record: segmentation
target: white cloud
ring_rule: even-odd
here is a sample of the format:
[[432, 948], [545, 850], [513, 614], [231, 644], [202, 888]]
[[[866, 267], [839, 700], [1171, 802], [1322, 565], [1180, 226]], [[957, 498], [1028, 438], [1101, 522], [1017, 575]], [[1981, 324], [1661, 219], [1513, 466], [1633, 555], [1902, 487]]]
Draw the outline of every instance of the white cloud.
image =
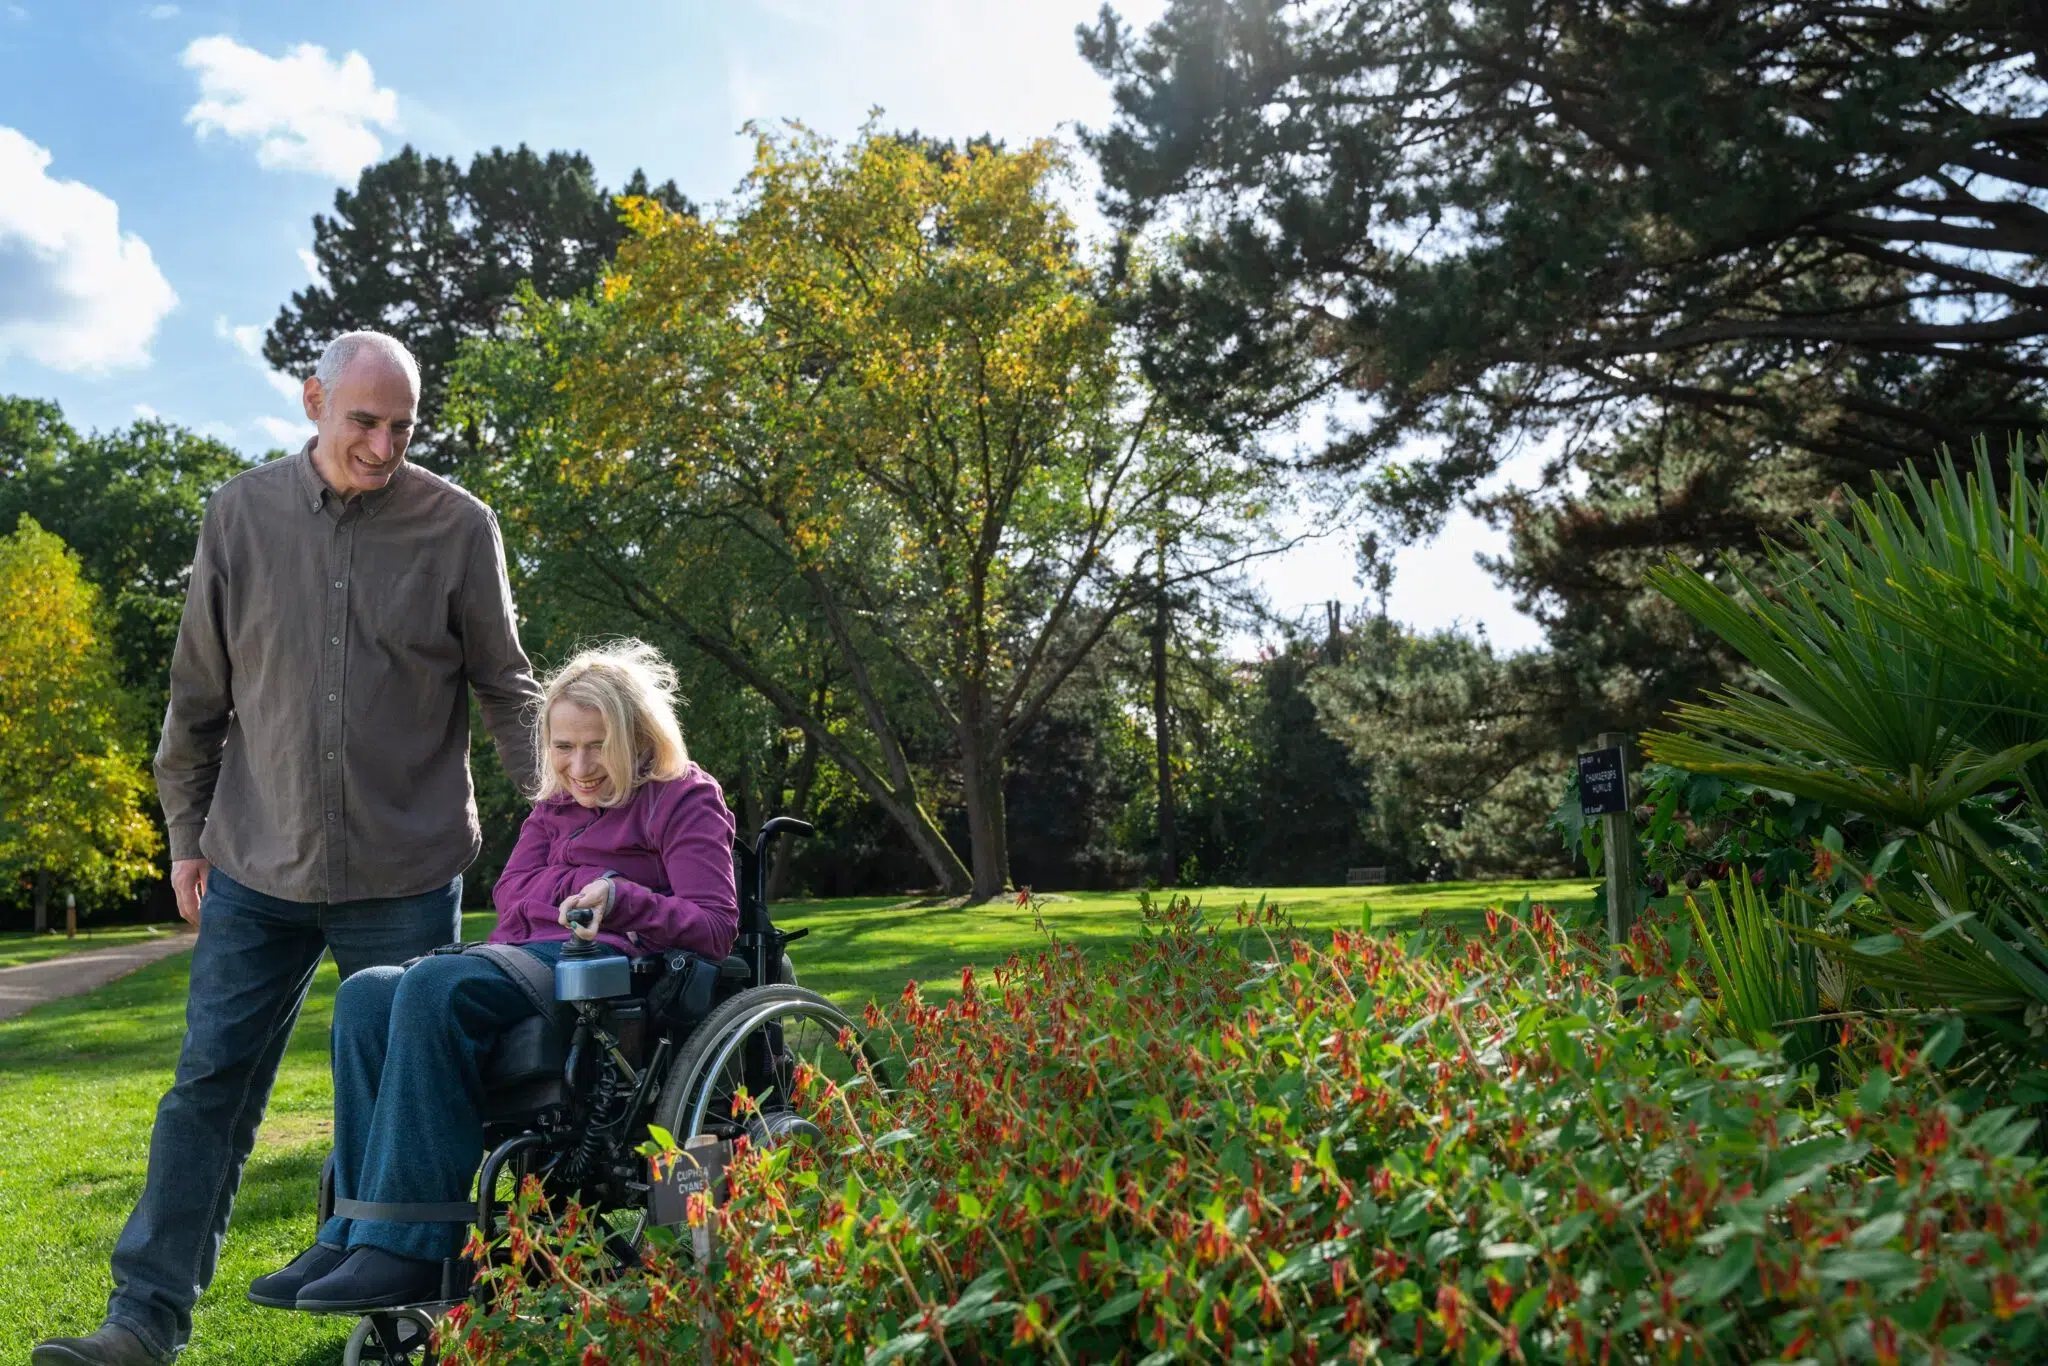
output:
[[297, 251], [298, 257], [311, 282], [318, 285], [326, 285], [326, 279], [317, 258], [311, 250], [306, 248], [299, 248]]
[[181, 11], [179, 6], [175, 4], [155, 4], [146, 11], [147, 17], [153, 20], [166, 20], [177, 17]]
[[201, 98], [185, 115], [201, 139], [216, 131], [238, 140], [255, 143], [258, 163], [267, 169], [302, 170], [346, 182], [383, 153], [375, 128], [394, 130], [398, 127], [397, 95], [376, 85], [369, 63], [358, 51], [334, 61], [321, 46], [301, 44], [276, 59], [219, 34], [194, 40], [182, 53], [182, 65], [198, 73]]
[[156, 420], [159, 416], [159, 412], [147, 403], [136, 403], [133, 408], [133, 415], [139, 420]]
[[270, 416], [259, 416], [252, 420], [253, 425], [264, 433], [275, 445], [288, 449], [297, 449], [315, 434], [316, 428], [310, 422], [289, 420]]
[[217, 315], [215, 325], [215, 335], [223, 339], [230, 340], [249, 358], [259, 358], [263, 331], [261, 324], [232, 325], [225, 315]]
[[218, 315], [215, 322], [215, 335], [229, 341], [246, 357], [256, 363], [274, 391], [290, 405], [297, 408], [302, 398], [303, 380], [271, 369], [260, 354], [265, 328], [260, 324], [233, 325], [225, 315]]
[[162, 318], [177, 304], [176, 294], [155, 263], [147, 245], [136, 234], [121, 232], [116, 202], [86, 184], [50, 177], [51, 154], [14, 129], [0, 126], [0, 359], [17, 354], [63, 372], [91, 373], [149, 364], [149, 347]]

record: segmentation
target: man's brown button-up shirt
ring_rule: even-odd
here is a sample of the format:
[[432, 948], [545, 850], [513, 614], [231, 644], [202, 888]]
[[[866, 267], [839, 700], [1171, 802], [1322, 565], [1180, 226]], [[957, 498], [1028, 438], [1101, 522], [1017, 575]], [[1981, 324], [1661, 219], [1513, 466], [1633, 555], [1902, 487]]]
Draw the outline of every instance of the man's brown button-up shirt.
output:
[[290, 901], [333, 902], [411, 895], [445, 884], [472, 861], [481, 842], [469, 771], [469, 689], [474, 689], [508, 775], [528, 789], [536, 775], [531, 712], [540, 696], [520, 644], [496, 519], [481, 501], [429, 472], [405, 463], [385, 488], [344, 501], [325, 486], [313, 463], [308, 448], [230, 479], [208, 502], [172, 664], [170, 702], [154, 768], [174, 860], [202, 857], [254, 890]]

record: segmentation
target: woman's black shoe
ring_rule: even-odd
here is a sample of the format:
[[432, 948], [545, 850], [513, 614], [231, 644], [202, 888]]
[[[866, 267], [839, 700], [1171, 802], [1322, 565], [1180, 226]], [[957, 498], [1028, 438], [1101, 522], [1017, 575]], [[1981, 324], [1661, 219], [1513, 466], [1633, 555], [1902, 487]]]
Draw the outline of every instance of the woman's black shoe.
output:
[[347, 1250], [316, 1242], [283, 1268], [253, 1280], [248, 1289], [247, 1299], [261, 1306], [284, 1309], [295, 1309], [301, 1288], [337, 1268], [347, 1256]]
[[442, 1287], [441, 1264], [402, 1256], [368, 1246], [352, 1249], [338, 1266], [322, 1278], [304, 1284], [294, 1306], [301, 1311], [326, 1312], [362, 1312], [438, 1301]]

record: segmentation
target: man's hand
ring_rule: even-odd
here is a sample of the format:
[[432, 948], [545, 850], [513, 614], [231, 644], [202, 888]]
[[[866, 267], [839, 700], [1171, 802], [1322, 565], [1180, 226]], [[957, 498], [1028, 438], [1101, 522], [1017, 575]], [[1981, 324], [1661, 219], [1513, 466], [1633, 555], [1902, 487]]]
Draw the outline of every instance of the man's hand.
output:
[[180, 918], [196, 927], [200, 921], [200, 910], [210, 869], [210, 862], [205, 857], [173, 861], [171, 871], [171, 880]]
[[[609, 878], [598, 878], [564, 900], [559, 907], [558, 922], [570, 930], [574, 936], [587, 942], [594, 938], [611, 904], [614, 884]], [[568, 919], [569, 912], [578, 909], [590, 909], [595, 913], [588, 928], [571, 925]]]

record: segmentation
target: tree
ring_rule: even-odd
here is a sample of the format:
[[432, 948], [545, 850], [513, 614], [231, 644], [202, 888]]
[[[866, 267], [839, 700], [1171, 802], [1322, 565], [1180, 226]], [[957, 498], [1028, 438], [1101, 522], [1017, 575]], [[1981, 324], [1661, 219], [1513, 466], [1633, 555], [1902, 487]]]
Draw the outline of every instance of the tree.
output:
[[145, 809], [154, 792], [140, 746], [130, 732], [113, 654], [95, 628], [98, 594], [63, 541], [24, 515], [13, 534], [0, 538], [0, 874], [11, 888], [31, 887], [37, 930], [47, 929], [50, 889], [65, 882], [93, 899], [123, 897], [137, 880], [151, 875], [161, 840]]
[[[1319, 453], [1324, 465], [1359, 472], [1383, 520], [1402, 537], [1425, 534], [1461, 499], [1510, 532], [1512, 552], [1492, 568], [1547, 629], [1561, 668], [1607, 683], [1608, 727], [1637, 728], [1735, 668], [1729, 653], [1643, 584], [1644, 570], [1671, 553], [1693, 566], [1748, 562], [1816, 506], [1988, 431], [2037, 426], [2048, 372], [2048, 300], [2036, 265], [2048, 247], [2048, 11], [2016, 0], [1926, 0], [1885, 6], [1804, 0], [1528, 5], [1515, 0], [1373, 0], [1363, 5], [1230, 0], [1176, 4], [1142, 39], [1106, 14], [1082, 45], [1116, 86], [1117, 120], [1095, 138], [1111, 211], [1131, 234], [1170, 227], [1173, 248], [1134, 298], [1150, 376], [1185, 413], [1240, 435], [1331, 394], [1363, 399], [1365, 416]], [[1481, 482], [1530, 437], [1554, 443], [1536, 487], [1477, 496]]]
[[64, 541], [112, 611], [109, 638], [123, 686], [148, 703], [153, 728], [162, 710], [157, 700], [167, 689], [168, 668], [205, 501], [215, 488], [247, 465], [230, 447], [172, 425], [146, 419], [114, 432], [82, 435], [66, 423], [57, 405], [40, 400], [0, 397], [0, 527], [12, 528], [24, 514]]
[[1116, 85], [1117, 123], [1096, 138], [1110, 206], [1132, 230], [1169, 213], [1191, 228], [1145, 298], [1151, 369], [1169, 392], [1210, 413], [1259, 421], [1317, 394], [1348, 387], [1372, 398], [1380, 420], [1335, 442], [1327, 457], [1357, 464], [1423, 428], [1450, 441], [1442, 460], [1404, 469], [1393, 500], [1424, 519], [1495, 466], [1504, 433], [1578, 422], [1582, 436], [1641, 406], [1678, 408], [1757, 428], [1751, 447], [1782, 445], [1869, 471], [1988, 426], [2026, 422], [2048, 377], [2048, 299], [2032, 263], [2048, 252], [2048, 20], [2022, 0], [1939, 0], [1845, 7], [1820, 0], [1719, 0], [1708, 4], [1528, 5], [1511, 0], [1299, 4], [1280, 0], [1185, 0], [1139, 41], [1108, 13], [1083, 46]]
[[[520, 288], [528, 283], [543, 298], [571, 298], [589, 291], [624, 235], [613, 193], [600, 188], [587, 156], [556, 151], [542, 156], [523, 146], [476, 154], [466, 170], [450, 159], [422, 156], [408, 145], [391, 159], [364, 169], [355, 191], [337, 190], [333, 217], [315, 215], [313, 253], [322, 281], [294, 294], [265, 336], [262, 355], [275, 369], [296, 376], [308, 375], [327, 341], [344, 331], [369, 327], [398, 337], [412, 349], [421, 370], [422, 394], [410, 459], [448, 474], [474, 448], [473, 434], [447, 430], [441, 420], [449, 367], [466, 339], [499, 335]], [[693, 210], [671, 181], [653, 188], [637, 169], [621, 193], [656, 199], [676, 212]]]
[[[892, 815], [946, 889], [992, 897], [1009, 882], [1003, 774], [1011, 750], [1115, 625], [1151, 601], [1159, 577], [1140, 549], [1165, 544], [1171, 585], [1213, 581], [1245, 558], [1236, 535], [1264, 502], [1251, 468], [1166, 423], [1131, 375], [1098, 283], [1050, 191], [1063, 167], [1053, 147], [947, 149], [872, 133], [843, 153], [810, 136], [763, 137], [742, 200], [720, 221], [701, 221], [640, 201], [600, 301], [555, 308], [529, 297], [516, 342], [475, 348], [466, 370], [479, 426], [516, 452], [496, 487], [591, 584], [720, 664]], [[940, 735], [967, 816], [969, 859], [961, 860], [936, 823], [919, 749]]]
[[1574, 741], [1604, 717], [1601, 688], [1551, 653], [1539, 650], [1498, 657], [1489, 646], [1453, 630], [1413, 636], [1382, 617], [1368, 625], [1341, 662], [1324, 662], [1305, 682], [1323, 731], [1344, 745], [1371, 777], [1370, 831], [1409, 873], [1433, 877], [1552, 871], [1561, 858], [1547, 825]]

